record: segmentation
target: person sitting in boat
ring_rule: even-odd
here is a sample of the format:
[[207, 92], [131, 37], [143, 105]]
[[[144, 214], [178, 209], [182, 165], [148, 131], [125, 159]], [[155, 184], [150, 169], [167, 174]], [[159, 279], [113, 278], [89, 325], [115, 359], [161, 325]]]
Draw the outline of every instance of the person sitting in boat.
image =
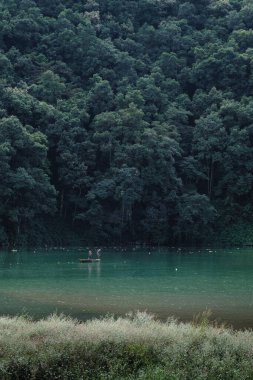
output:
[[101, 249], [98, 249], [96, 253], [97, 254], [97, 258], [100, 259], [101, 251]]

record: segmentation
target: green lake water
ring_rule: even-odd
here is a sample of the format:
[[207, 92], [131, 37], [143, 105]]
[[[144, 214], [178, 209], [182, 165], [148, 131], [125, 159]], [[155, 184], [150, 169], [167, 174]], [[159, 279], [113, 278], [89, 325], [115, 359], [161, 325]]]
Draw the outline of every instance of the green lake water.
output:
[[87, 263], [79, 263], [79, 258], [87, 256], [87, 249], [57, 249], [0, 253], [0, 314], [16, 315], [26, 312], [36, 318], [43, 317], [53, 312], [64, 313], [83, 320], [110, 313], [122, 315], [130, 311], [141, 310], [153, 313], [161, 320], [173, 315], [182, 320], [191, 320], [193, 316], [207, 309], [211, 310], [214, 318], [237, 328], [253, 327], [253, 249], [172, 249], [106, 248], [102, 250], [101, 262]]

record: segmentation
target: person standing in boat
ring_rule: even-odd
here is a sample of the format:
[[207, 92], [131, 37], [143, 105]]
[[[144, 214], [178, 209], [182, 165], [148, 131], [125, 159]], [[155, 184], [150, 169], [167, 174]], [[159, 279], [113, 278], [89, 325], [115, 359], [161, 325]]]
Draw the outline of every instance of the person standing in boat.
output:
[[96, 253], [97, 254], [97, 258], [100, 259], [101, 251], [101, 249], [98, 249]]
[[92, 250], [89, 250], [88, 253], [88, 258], [91, 259], [92, 259], [92, 253], [93, 255]]

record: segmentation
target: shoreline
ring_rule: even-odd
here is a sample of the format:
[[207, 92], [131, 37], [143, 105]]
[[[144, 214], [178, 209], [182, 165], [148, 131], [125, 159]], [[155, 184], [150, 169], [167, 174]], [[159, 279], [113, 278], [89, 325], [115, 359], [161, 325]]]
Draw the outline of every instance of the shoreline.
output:
[[36, 322], [24, 316], [16, 317], [0, 317], [0, 341], [1, 355], [0, 378], [7, 380], [15, 378], [22, 379], [83, 379], [129, 379], [179, 380], [183, 378], [206, 379], [227, 379], [234, 380], [251, 378], [253, 374], [252, 364], [253, 330], [237, 331], [221, 326], [210, 324], [208, 314], [204, 314], [192, 323], [182, 323], [171, 317], [166, 323], [154, 320], [153, 316], [143, 312], [129, 313], [125, 318], [116, 318], [110, 317], [95, 319], [82, 323], [62, 315], [58, 316], [54, 315]]

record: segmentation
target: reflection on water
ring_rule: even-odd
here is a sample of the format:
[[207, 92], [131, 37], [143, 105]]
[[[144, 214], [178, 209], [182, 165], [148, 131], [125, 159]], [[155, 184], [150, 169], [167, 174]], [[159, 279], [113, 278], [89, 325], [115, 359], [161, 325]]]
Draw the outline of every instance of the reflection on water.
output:
[[85, 319], [107, 313], [123, 314], [131, 310], [145, 310], [155, 313], [158, 317], [165, 319], [172, 314], [184, 320], [191, 319], [195, 314], [211, 308], [215, 317], [235, 326], [246, 327], [253, 327], [253, 250], [249, 249], [218, 250], [150, 249], [145, 250], [137, 249], [131, 250], [124, 248], [120, 249], [104, 249], [101, 262], [85, 263], [79, 263], [79, 258], [86, 254], [77, 249], [67, 250], [66, 249], [28, 252], [0, 252], [0, 314], [14, 314], [21, 313], [23, 308], [36, 317], [44, 316], [56, 311], [72, 315], [81, 319]]
[[[86, 263], [89, 278], [93, 277], [92, 276], [92, 275], [98, 277], [100, 277], [101, 273], [101, 262], [96, 262], [92, 263]], [[83, 266], [85, 264], [83, 263], [81, 264], [79, 264]]]

